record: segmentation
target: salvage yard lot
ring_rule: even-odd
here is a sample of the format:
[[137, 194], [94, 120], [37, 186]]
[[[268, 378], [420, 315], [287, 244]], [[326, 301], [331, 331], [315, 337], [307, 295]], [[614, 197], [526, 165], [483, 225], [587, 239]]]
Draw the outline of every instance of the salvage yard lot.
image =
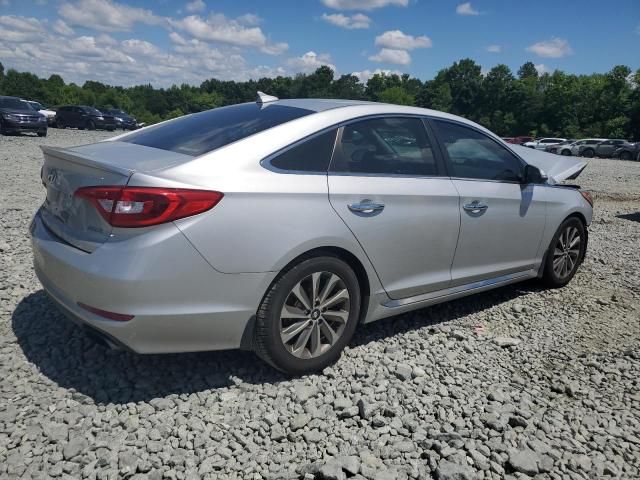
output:
[[593, 159], [576, 182], [593, 191], [596, 201], [587, 259], [572, 282], [562, 290], [543, 290], [534, 282], [511, 286], [360, 327], [341, 360], [322, 374], [292, 379], [277, 374], [248, 352], [223, 352], [158, 356], [139, 356], [103, 349], [63, 318], [46, 298], [33, 272], [28, 233], [29, 220], [43, 199], [44, 191], [38, 177], [42, 159], [38, 144], [69, 146], [106, 139], [111, 133], [51, 129], [47, 138], [0, 137], [0, 478], [152, 478], [286, 478], [305, 479], [504, 478], [640, 478], [640, 163]]

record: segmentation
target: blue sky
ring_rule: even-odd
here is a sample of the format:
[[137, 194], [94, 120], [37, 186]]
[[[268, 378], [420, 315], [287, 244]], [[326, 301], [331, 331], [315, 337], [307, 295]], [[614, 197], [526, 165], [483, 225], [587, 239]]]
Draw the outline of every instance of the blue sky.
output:
[[69, 81], [82, 82], [88, 78], [122, 86], [148, 82], [160, 87], [182, 82], [197, 84], [210, 77], [239, 80], [312, 71], [326, 63], [340, 74], [355, 73], [364, 81], [375, 71], [402, 72], [428, 80], [440, 69], [461, 58], [471, 57], [486, 70], [501, 62], [515, 70], [526, 61], [533, 61], [541, 72], [559, 69], [573, 73], [605, 72], [618, 63], [640, 69], [640, 0], [537, 0], [479, 0], [468, 2], [455, 0], [28, 0], [0, 0], [0, 60], [4, 65], [46, 76], [57, 72]]

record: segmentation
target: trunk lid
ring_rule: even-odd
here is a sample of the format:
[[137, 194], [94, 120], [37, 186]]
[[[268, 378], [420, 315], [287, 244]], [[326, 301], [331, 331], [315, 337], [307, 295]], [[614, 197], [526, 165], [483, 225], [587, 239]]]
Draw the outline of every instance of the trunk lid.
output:
[[565, 180], [576, 178], [586, 166], [586, 162], [579, 160], [574, 157], [558, 155], [521, 146], [511, 145], [510, 147], [523, 159], [528, 163], [537, 167], [547, 175], [551, 184], [559, 183]]
[[41, 218], [49, 230], [64, 241], [86, 252], [91, 252], [108, 240], [112, 232], [112, 228], [89, 201], [73, 196], [78, 188], [90, 186], [125, 186], [134, 172], [148, 172], [165, 168], [184, 160], [183, 155], [128, 143], [110, 141], [66, 149], [46, 146], [41, 146], [44, 156], [41, 178], [46, 191], [46, 198], [40, 211]]

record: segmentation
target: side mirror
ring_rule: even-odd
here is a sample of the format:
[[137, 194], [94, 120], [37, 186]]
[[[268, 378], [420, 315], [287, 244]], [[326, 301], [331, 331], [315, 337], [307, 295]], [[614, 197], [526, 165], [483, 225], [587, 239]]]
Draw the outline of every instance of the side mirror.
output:
[[527, 164], [525, 168], [524, 173], [523, 183], [528, 184], [542, 184], [546, 182], [548, 178], [540, 169], [533, 165]]

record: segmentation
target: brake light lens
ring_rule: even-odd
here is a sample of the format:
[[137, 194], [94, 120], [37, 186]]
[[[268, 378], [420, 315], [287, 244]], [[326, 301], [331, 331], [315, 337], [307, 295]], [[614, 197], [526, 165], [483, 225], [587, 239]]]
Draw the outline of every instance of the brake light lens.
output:
[[580, 190], [580, 192], [583, 197], [591, 206], [592, 207], [594, 206], [594, 202], [593, 198], [589, 192], [585, 190]]
[[112, 226], [130, 228], [143, 227], [165, 223], [204, 212], [211, 209], [223, 198], [223, 194], [215, 191], [148, 187], [92, 186], [81, 188], [75, 191], [74, 196], [90, 201], [105, 220]]

